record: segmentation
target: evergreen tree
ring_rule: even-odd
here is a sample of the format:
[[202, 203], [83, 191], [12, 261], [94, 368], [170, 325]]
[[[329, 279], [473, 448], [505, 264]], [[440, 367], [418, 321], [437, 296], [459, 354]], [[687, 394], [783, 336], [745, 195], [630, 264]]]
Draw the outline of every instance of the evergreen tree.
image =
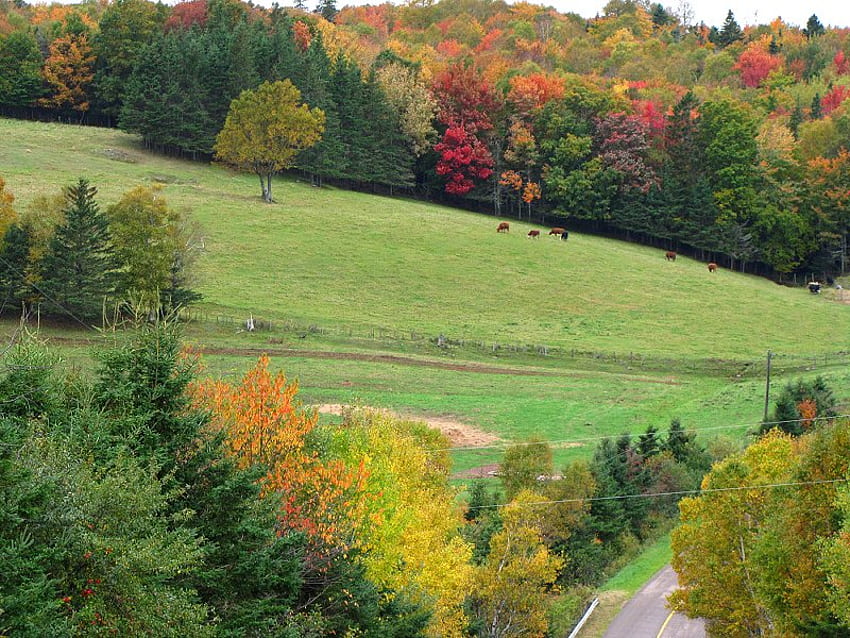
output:
[[760, 434], [764, 434], [774, 428], [778, 428], [787, 433], [798, 436], [824, 422], [820, 419], [828, 419], [836, 416], [836, 401], [833, 393], [823, 377], [818, 376], [813, 380], [809, 381], [802, 379], [786, 384], [776, 401], [773, 414], [769, 420], [761, 425]]
[[809, 39], [825, 34], [825, 29], [816, 14], [812, 14], [809, 18], [806, 26], [803, 30], [803, 33], [807, 39]]
[[175, 495], [170, 504], [170, 516], [180, 515], [184, 525], [205, 540], [200, 564], [180, 579], [183, 585], [197, 591], [201, 599], [220, 620], [220, 633], [225, 636], [268, 635], [276, 630], [288, 636], [284, 628], [291, 625], [292, 608], [300, 592], [302, 541], [297, 536], [275, 534], [275, 498], [260, 498], [259, 478], [265, 469], [239, 470], [224, 452], [222, 434], [212, 434], [207, 427], [208, 415], [190, 407], [186, 389], [193, 376], [191, 365], [181, 360], [179, 339], [173, 327], [162, 325], [143, 328], [133, 343], [104, 354], [95, 393], [95, 404], [117, 427], [112, 433], [116, 446], [126, 447], [138, 458], [152, 464], [165, 484], [165, 490]]
[[823, 114], [821, 102], [821, 97], [819, 93], [815, 93], [811, 103], [810, 112], [810, 120], [817, 120], [822, 118]]
[[114, 292], [116, 264], [106, 218], [100, 211], [95, 199], [96, 189], [83, 177], [77, 183], [66, 188], [64, 192], [66, 201], [64, 212], [65, 222], [57, 228], [41, 264], [41, 281], [38, 289], [41, 293], [46, 310], [51, 313], [69, 315], [78, 319], [90, 320], [101, 315], [104, 303]]
[[743, 32], [734, 17], [733, 12], [729, 10], [723, 25], [717, 33], [716, 38], [712, 41], [721, 48], [727, 47], [739, 41], [743, 40], [744, 36]]
[[795, 139], [798, 139], [800, 125], [803, 123], [804, 119], [803, 111], [800, 105], [796, 103], [794, 110], [789, 119], [789, 127]]
[[336, 5], [335, 0], [320, 0], [316, 8], [316, 13], [318, 13], [328, 21], [333, 21], [338, 12]]
[[31, 239], [28, 227], [14, 224], [6, 232], [2, 242], [2, 251], [0, 251], [0, 313], [20, 307], [21, 302], [28, 298], [30, 291], [27, 275], [30, 265], [29, 257], [31, 246]]

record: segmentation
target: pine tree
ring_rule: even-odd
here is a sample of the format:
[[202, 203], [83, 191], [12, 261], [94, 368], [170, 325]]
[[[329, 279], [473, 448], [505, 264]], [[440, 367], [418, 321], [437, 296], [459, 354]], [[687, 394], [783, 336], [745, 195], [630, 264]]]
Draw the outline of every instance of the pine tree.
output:
[[734, 17], [733, 12], [729, 10], [723, 25], [717, 34], [716, 39], [711, 41], [716, 43], [720, 48], [724, 48], [744, 38], [743, 32]]
[[803, 33], [807, 39], [819, 36], [825, 33], [825, 29], [816, 14], [813, 14], [808, 20], [805, 29], [803, 29]]
[[6, 232], [3, 238], [3, 247], [0, 253], [0, 313], [19, 306], [28, 295], [29, 289], [27, 274], [30, 264], [29, 257], [31, 245], [30, 231], [27, 227], [13, 224]]
[[39, 285], [45, 307], [51, 313], [70, 315], [78, 319], [91, 319], [101, 315], [104, 303], [114, 292], [116, 262], [111, 244], [106, 217], [101, 213], [95, 199], [96, 189], [83, 177], [77, 183], [65, 189], [66, 206], [64, 210], [66, 222], [57, 228], [41, 264], [42, 281]]

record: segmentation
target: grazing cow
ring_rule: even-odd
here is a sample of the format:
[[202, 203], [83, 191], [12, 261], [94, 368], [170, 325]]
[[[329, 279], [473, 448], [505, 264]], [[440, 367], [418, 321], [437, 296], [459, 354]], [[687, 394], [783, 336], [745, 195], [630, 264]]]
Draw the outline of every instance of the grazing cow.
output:
[[562, 241], [566, 241], [568, 239], [569, 235], [568, 231], [564, 230], [561, 234], [561, 237], [560, 237]]
[[497, 228], [497, 232], [509, 232], [509, 230], [510, 226], [508, 222], [500, 222]]
[[718, 266], [715, 262], [711, 262], [709, 263], [708, 264], [708, 271], [712, 273], [717, 271]]
[[563, 234], [566, 230], [562, 228], [558, 227], [555, 227], [550, 230], [548, 234], [550, 236], [559, 236]]
[[668, 261], [675, 261], [678, 254], [674, 251], [667, 251], [665, 254], [665, 259]]
[[528, 233], [528, 238], [539, 238], [540, 234], [540, 230], [530, 230]]

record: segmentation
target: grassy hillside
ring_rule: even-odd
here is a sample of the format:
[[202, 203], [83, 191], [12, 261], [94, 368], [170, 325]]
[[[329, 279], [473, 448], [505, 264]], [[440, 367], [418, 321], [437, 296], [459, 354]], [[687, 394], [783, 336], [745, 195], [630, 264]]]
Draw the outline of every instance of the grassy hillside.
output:
[[687, 259], [665, 262], [662, 251], [574, 233], [566, 243], [545, 237], [535, 241], [524, 238], [529, 225], [515, 222], [510, 234], [496, 234], [494, 218], [423, 203], [397, 200], [279, 180], [275, 185], [276, 205], [263, 205], [255, 177], [232, 174], [221, 168], [151, 156], [139, 150], [133, 137], [107, 130], [0, 120], [0, 165], [8, 186], [23, 207], [37, 194], [54, 192], [82, 174], [100, 189], [100, 202], [108, 205], [134, 184], [162, 181], [169, 204], [191, 211], [205, 231], [207, 252], [201, 264], [201, 288], [209, 305], [242, 316], [248, 314], [328, 327], [343, 326], [360, 335], [376, 328], [498, 343], [532, 344], [569, 349], [617, 352], [639, 352], [688, 357], [754, 358], [770, 349], [781, 352], [819, 352], [850, 348], [850, 330], [837, 329], [848, 324], [849, 309], [799, 289], [780, 287], [765, 280], [722, 270], [712, 276], [703, 264]]
[[[275, 181], [276, 205], [262, 204], [256, 178], [205, 165], [148, 155], [133, 138], [116, 131], [0, 119], [0, 171], [21, 210], [39, 194], [52, 194], [82, 175], [98, 187], [104, 208], [136, 184], [162, 183], [169, 204], [187, 212], [203, 227], [206, 251], [200, 262], [199, 287], [206, 299], [196, 312], [200, 316], [256, 317], [298, 329], [249, 334], [237, 333], [238, 324], [201, 323], [190, 327], [190, 338], [215, 352], [208, 357], [212, 373], [240, 375], [260, 350], [278, 351], [274, 363], [301, 380], [301, 397], [311, 403], [360, 401], [413, 414], [450, 415], [511, 441], [531, 436], [571, 443], [558, 451], [559, 462], [589, 453], [598, 437], [660, 426], [678, 415], [686, 426], [739, 435], [762, 416], [764, 384], [757, 365], [768, 349], [786, 355], [815, 355], [809, 374], [826, 373], [844, 398], [850, 383], [846, 360], [822, 355], [850, 349], [850, 306], [840, 305], [828, 294], [817, 296], [723, 269], [711, 275], [703, 264], [684, 258], [666, 263], [662, 251], [575, 233], [565, 242], [547, 238], [527, 240], [528, 224], [513, 222], [510, 234], [497, 234], [495, 218], [433, 205], [316, 187], [289, 178]], [[499, 449], [486, 449], [457, 455], [460, 469], [499, 460]], [[440, 335], [469, 345], [439, 350], [428, 341]], [[323, 359], [308, 350], [360, 353], [360, 358]], [[377, 351], [407, 355], [411, 360], [369, 359]], [[466, 359], [493, 363], [494, 370], [468, 369]], [[774, 379], [782, 382], [782, 357]], [[544, 345], [550, 356], [537, 354]]]

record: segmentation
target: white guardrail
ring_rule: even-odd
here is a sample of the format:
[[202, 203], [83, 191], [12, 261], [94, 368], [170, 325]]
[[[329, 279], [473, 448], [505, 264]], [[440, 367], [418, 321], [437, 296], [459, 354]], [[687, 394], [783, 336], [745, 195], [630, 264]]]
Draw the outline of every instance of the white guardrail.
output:
[[570, 634], [568, 638], [575, 638], [579, 632], [599, 603], [599, 598], [594, 598], [583, 616]]

